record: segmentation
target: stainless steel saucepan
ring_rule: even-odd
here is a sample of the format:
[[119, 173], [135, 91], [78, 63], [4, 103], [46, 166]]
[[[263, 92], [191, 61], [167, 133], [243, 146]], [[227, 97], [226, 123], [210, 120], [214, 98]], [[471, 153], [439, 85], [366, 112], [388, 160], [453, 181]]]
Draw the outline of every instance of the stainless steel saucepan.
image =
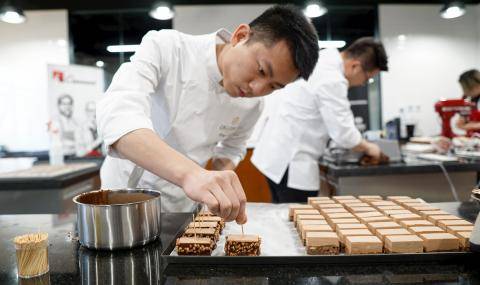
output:
[[72, 199], [77, 205], [77, 219], [79, 240], [82, 245], [88, 248], [109, 250], [131, 248], [145, 244], [156, 239], [160, 236], [161, 224], [161, 207], [160, 192], [148, 189], [119, 189], [117, 190], [100, 190], [84, 193], [76, 196]]

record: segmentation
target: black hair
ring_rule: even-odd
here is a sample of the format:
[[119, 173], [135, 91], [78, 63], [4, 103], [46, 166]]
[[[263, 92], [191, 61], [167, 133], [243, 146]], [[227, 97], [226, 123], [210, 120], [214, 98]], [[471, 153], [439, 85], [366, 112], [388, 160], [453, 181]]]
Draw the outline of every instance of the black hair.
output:
[[285, 40], [290, 50], [293, 61], [295, 66], [299, 72], [301, 77], [307, 80], [314, 68], [317, 62], [319, 49], [318, 44], [318, 37], [314, 27], [308, 18], [304, 15], [302, 11], [292, 5], [275, 5], [264, 12], [250, 23], [251, 33], [249, 40], [253, 42], [260, 41], [269, 47], [282, 40]]
[[388, 71], [388, 57], [386, 53], [385, 49], [382, 43], [373, 39], [372, 37], [365, 37], [358, 39], [354, 42], [347, 48], [344, 51], [348, 57], [357, 59], [362, 62], [362, 67], [367, 71], [372, 71], [376, 69], [383, 71]]
[[475, 86], [480, 85], [480, 71], [479, 71], [475, 69], [471, 69], [462, 73], [459, 78], [459, 82], [464, 90], [470, 90], [474, 88]]

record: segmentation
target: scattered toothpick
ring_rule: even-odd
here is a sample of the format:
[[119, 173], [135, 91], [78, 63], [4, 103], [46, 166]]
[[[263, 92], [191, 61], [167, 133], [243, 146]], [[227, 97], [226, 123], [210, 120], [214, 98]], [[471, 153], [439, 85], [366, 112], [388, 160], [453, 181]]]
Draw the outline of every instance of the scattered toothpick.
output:
[[241, 227], [242, 235], [244, 235], [244, 228], [242, 223]]

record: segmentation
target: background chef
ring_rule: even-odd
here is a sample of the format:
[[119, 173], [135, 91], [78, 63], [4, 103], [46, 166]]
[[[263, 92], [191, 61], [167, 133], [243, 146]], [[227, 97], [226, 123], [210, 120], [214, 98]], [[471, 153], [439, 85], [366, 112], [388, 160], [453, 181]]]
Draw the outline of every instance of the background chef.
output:
[[[476, 109], [479, 110], [480, 88], [480, 71], [474, 69], [463, 72], [460, 76], [458, 80], [462, 88], [463, 92], [463, 98], [475, 103]], [[471, 121], [468, 117], [460, 116], [457, 121], [456, 126], [461, 129], [467, 131], [480, 131], [480, 121]]]
[[277, 106], [269, 116], [255, 148], [251, 161], [266, 177], [272, 194], [272, 201], [277, 203], [296, 202], [307, 202], [307, 197], [317, 196], [320, 185], [318, 162], [320, 157], [324, 152], [328, 139], [332, 138], [339, 146], [352, 149], [359, 152], [363, 152], [379, 161], [381, 152], [378, 146], [363, 139], [360, 133], [354, 125], [354, 119], [347, 96], [349, 87], [361, 86], [381, 71], [388, 71], [387, 56], [383, 45], [370, 38], [360, 38], [341, 53], [336, 49], [325, 49], [320, 51], [320, 55], [314, 71], [308, 81], [300, 80], [275, 93], [279, 101]]

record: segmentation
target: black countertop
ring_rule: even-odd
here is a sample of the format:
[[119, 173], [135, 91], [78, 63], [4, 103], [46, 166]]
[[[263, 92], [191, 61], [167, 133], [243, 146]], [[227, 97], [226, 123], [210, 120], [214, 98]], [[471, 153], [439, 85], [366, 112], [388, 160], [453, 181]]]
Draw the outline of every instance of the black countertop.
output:
[[66, 163], [89, 163], [90, 166], [75, 171], [51, 177], [0, 177], [0, 191], [5, 190], [24, 190], [60, 188], [67, 187], [93, 177], [98, 175], [104, 158], [93, 158], [91, 159], [79, 159], [66, 161]]
[[[247, 265], [168, 265], [168, 254], [171, 250], [172, 242], [184, 227], [190, 218], [190, 214], [165, 214], [162, 218], [162, 234], [160, 240], [138, 249], [112, 252], [93, 251], [80, 247], [77, 241], [71, 239], [69, 234], [74, 232], [76, 218], [74, 214], [58, 214], [54, 215], [0, 215], [0, 250], [2, 254], [0, 260], [0, 284], [159, 284], [369, 284], [409, 284], [425, 282], [432, 284], [480, 284], [480, 272], [477, 264], [469, 260], [451, 263], [445, 261], [439, 262], [418, 263], [413, 261], [400, 264], [331, 264]], [[48, 275], [27, 281], [17, 280], [15, 254], [12, 241], [14, 236], [39, 230], [49, 232], [49, 251], [50, 271]], [[479, 210], [478, 206], [471, 202], [455, 203], [431, 203], [445, 210], [473, 221]]]
[[[443, 172], [438, 162], [410, 158], [405, 160], [402, 162], [397, 162], [383, 165], [373, 166], [365, 166], [349, 164], [341, 165], [330, 162], [324, 160], [320, 160], [319, 164], [321, 168], [325, 169], [328, 175], [334, 177], [368, 176], [379, 175], [405, 174], [424, 173], [432, 173]], [[471, 171], [480, 172], [480, 161], [465, 160], [461, 160], [456, 162], [444, 162], [442, 163], [448, 172], [460, 172]]]

